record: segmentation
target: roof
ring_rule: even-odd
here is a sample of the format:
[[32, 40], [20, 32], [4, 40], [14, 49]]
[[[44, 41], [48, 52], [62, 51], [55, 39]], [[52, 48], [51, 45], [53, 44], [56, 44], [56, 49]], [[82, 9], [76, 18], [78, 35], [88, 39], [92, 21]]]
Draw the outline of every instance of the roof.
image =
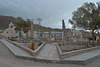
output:
[[72, 33], [78, 34], [82, 34], [80, 31], [76, 30], [71, 30]]
[[[34, 32], [37, 33], [47, 33], [48, 35], [49, 32]], [[60, 33], [59, 34], [63, 32], [50, 32], [51, 33], [55, 33], [53, 34], [58, 33], [56, 34]]]

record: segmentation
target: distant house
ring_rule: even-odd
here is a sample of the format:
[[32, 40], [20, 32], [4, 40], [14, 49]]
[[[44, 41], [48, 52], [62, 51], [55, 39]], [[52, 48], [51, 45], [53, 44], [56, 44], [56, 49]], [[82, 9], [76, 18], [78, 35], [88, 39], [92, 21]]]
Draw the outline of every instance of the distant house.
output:
[[52, 38], [57, 38], [62, 37], [62, 32], [43, 32], [42, 34], [42, 38], [49, 38], [49, 34], [51, 37]]
[[73, 35], [72, 31], [70, 30], [66, 30], [65, 35], [67, 37], [72, 37]]
[[65, 33], [66, 37], [78, 37], [78, 38], [82, 37], [82, 33], [81, 32], [77, 30], [72, 30], [70, 29], [65, 31], [67, 32]]
[[51, 37], [61, 38], [62, 36], [62, 32], [51, 32]]
[[86, 31], [80, 30], [81, 34], [82, 32], [82, 37], [84, 38], [88, 38], [92, 37], [92, 33], [88, 31]]
[[[62, 32], [49, 32], [51, 33], [47, 32], [41, 32], [41, 36], [39, 37], [45, 38], [49, 38], [49, 34], [51, 38], [62, 38]], [[74, 30], [66, 30], [65, 35], [65, 37], [80, 37], [78, 38], [82, 37], [82, 33], [80, 31]], [[38, 33], [38, 35], [39, 35], [39, 34]]]

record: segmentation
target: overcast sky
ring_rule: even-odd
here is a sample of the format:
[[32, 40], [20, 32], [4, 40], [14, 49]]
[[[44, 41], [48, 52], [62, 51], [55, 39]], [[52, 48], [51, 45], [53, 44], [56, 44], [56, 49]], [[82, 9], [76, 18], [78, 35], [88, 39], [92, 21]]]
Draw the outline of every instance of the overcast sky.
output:
[[29, 18], [30, 19], [34, 19], [34, 23], [39, 23], [37, 22], [36, 22], [36, 18], [40, 18], [42, 19], [41, 24], [42, 25], [47, 27], [58, 28], [62, 28], [62, 26], [61, 22], [63, 18], [65, 20], [66, 28], [71, 28], [71, 26], [68, 22], [68, 18], [69, 20], [72, 16], [72, 12], [74, 11], [84, 3], [87, 2], [97, 2], [100, 0], [0, 0], [0, 15], [11, 16], [17, 17], [21, 17], [25, 19]]

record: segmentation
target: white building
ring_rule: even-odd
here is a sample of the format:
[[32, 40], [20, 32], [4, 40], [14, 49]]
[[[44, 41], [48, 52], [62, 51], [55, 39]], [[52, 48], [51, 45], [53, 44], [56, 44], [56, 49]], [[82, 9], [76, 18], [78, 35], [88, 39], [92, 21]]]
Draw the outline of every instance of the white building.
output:
[[9, 38], [13, 37], [17, 37], [18, 35], [18, 33], [16, 33], [14, 24], [12, 22], [9, 24], [9, 28], [7, 29], [3, 32], [3, 36], [7, 37], [11, 37]]
[[[17, 31], [19, 32], [16, 32], [14, 24], [12, 22], [9, 24], [9, 28], [8, 28], [4, 31], [3, 32], [3, 36], [6, 37], [11, 37], [9, 38], [14, 37], [19, 37], [19, 33], [21, 32]], [[33, 33], [34, 37], [35, 38], [39, 37], [38, 36], [36, 31]], [[22, 30], [21, 33], [24, 38], [25, 36], [26, 38], [26, 32], [25, 34]], [[30, 38], [30, 31], [29, 29], [28, 35]]]

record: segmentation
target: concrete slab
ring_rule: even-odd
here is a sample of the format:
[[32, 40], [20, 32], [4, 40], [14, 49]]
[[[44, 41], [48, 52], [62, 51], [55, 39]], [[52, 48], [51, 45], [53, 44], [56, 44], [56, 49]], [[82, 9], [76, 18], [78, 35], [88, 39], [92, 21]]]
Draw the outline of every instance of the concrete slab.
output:
[[67, 62], [72, 63], [83, 64], [87, 64], [87, 63], [96, 59], [100, 57], [100, 49], [98, 49], [96, 50], [87, 52], [73, 56], [72, 57], [64, 58], [63, 60]]
[[4, 45], [8, 47], [13, 54], [17, 57], [26, 59], [30, 59], [34, 57], [32, 56], [23, 50], [12, 44], [5, 40], [0, 40]]

